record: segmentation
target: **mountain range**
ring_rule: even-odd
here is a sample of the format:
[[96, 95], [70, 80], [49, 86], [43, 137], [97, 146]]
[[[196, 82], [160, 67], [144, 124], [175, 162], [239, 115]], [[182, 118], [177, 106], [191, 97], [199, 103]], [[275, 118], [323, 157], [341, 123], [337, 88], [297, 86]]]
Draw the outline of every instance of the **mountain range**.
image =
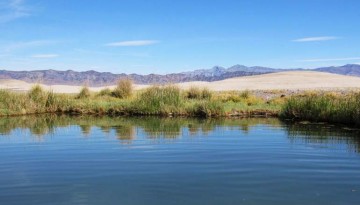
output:
[[227, 68], [216, 66], [210, 69], [197, 70], [188, 72], [165, 74], [166, 75], [154, 74], [143, 75], [137, 74], [115, 74], [108, 72], [98, 72], [92, 70], [81, 72], [70, 70], [65, 71], [49, 70], [21, 71], [16, 71], [0, 70], [0, 79], [11, 79], [20, 80], [31, 83], [35, 83], [37, 82], [49, 85], [61, 84], [64, 85], [82, 85], [86, 84], [90, 86], [99, 86], [114, 85], [119, 79], [126, 78], [130, 78], [137, 84], [156, 84], [175, 83], [195, 81], [208, 81], [208, 82], [221, 80], [235, 77], [256, 75], [295, 70], [301, 70], [325, 72], [344, 75], [356, 76], [360, 77], [360, 65], [354, 64], [349, 64], [342, 66], [323, 67], [314, 69], [280, 69], [256, 66], [250, 67], [241, 65], [237, 65]]

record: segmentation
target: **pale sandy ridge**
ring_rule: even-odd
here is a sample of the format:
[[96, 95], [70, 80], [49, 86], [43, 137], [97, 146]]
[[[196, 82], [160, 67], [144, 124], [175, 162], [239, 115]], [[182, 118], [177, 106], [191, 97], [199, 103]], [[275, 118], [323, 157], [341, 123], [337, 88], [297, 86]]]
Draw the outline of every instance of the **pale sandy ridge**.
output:
[[[247, 76], [234, 78], [212, 82], [204, 82], [200, 81], [175, 84], [184, 90], [192, 86], [203, 87], [216, 91], [239, 90], [318, 90], [341, 89], [349, 89], [351, 88], [360, 89], [360, 77], [356, 77], [312, 71], [291, 71], [285, 72], [267, 74], [252, 76]], [[34, 84], [16, 80], [0, 80], [0, 89], [8, 89], [22, 91], [28, 91]], [[81, 90], [82, 86], [56, 85], [41, 85], [48, 90], [52, 90], [57, 93], [77, 93]], [[134, 85], [136, 90], [148, 87], [150, 85]], [[98, 91], [106, 87], [91, 87], [91, 91]], [[108, 86], [108, 88], [112, 88], [115, 86]]]
[[317, 90], [328, 89], [360, 88], [360, 77], [355, 77], [328, 73], [309, 71], [291, 71], [285, 72], [275, 73], [260, 75], [240, 77], [232, 78], [224, 80], [212, 82], [196, 82], [182, 83], [180, 84], [182, 88], [187, 88], [193, 86], [203, 86], [215, 91], [236, 90], [281, 90], [285, 89], [294, 90], [302, 90], [317, 89]]

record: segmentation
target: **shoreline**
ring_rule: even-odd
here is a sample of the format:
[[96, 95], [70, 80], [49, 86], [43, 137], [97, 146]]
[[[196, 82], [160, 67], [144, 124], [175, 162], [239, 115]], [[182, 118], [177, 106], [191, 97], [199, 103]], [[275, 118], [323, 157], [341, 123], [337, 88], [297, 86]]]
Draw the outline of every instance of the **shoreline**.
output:
[[218, 117], [275, 117], [283, 119], [302, 120], [317, 122], [328, 122], [360, 126], [360, 92], [350, 90], [333, 92], [327, 91], [317, 91], [287, 92], [275, 90], [271, 91], [230, 91], [216, 92], [203, 88], [193, 87], [187, 90], [183, 90], [174, 85], [154, 86], [134, 92], [131, 81], [123, 81], [113, 90], [105, 89], [95, 93], [84, 87], [78, 95], [68, 94], [58, 94], [46, 91], [40, 85], [34, 86], [28, 93], [22, 93], [0, 90], [0, 117], [13, 116], [20, 116], [38, 114], [56, 114], [110, 116], [151, 116], [174, 117], [178, 116], [187, 117], [203, 117], [207, 118]]

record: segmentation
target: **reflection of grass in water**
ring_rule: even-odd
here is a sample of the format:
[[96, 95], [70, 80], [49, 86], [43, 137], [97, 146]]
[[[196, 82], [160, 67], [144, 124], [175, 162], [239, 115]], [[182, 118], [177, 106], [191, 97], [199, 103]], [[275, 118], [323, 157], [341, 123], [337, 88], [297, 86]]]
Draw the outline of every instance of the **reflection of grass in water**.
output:
[[[84, 134], [91, 136], [91, 130], [95, 127], [105, 133], [115, 132], [117, 138], [124, 143], [129, 143], [136, 138], [136, 130], [142, 130], [147, 138], [154, 139], [175, 139], [183, 135], [182, 130], [187, 130], [190, 135], [206, 135], [218, 128], [226, 128], [226, 129], [243, 131], [244, 134], [250, 133], [254, 126], [263, 125], [274, 127], [278, 127], [282, 126], [282, 122], [274, 118], [248, 118], [244, 119], [234, 118], [209, 118], [205, 119], [193, 118], [170, 118], [148, 117], [111, 117], [103, 116], [101, 117], [87, 116], [49, 115], [41, 115], [37, 116], [32, 116], [10, 117], [0, 118], [0, 135], [9, 135], [13, 130], [18, 129], [29, 130], [34, 138], [41, 141], [43, 136], [47, 134], [56, 134], [56, 129], [60, 127], [66, 127], [72, 125], [78, 125]], [[335, 144], [341, 144], [346, 143], [350, 149], [360, 153], [360, 131], [346, 130], [341, 127], [321, 124], [292, 124], [286, 125], [286, 130], [291, 141], [301, 140], [306, 143]]]
[[111, 129], [111, 127], [109, 126], [99, 126], [100, 130], [104, 133], [110, 133]]
[[220, 125], [225, 118], [220, 118], [216, 119], [212, 118], [201, 118], [197, 119], [189, 120], [187, 123], [187, 127], [190, 135], [194, 136], [195, 135], [201, 134], [206, 135], [208, 134], [216, 128], [216, 126]]
[[343, 127], [335, 126], [327, 124], [311, 124], [293, 123], [286, 126], [289, 139], [294, 142], [298, 140], [302, 141], [306, 143], [331, 144], [347, 144], [350, 150], [352, 150], [356, 152], [360, 152], [360, 130], [350, 130]]
[[131, 141], [135, 139], [136, 137], [136, 130], [134, 126], [128, 125], [124, 125], [126, 126], [121, 126], [113, 127], [113, 130], [114, 128], [117, 135], [117, 138], [122, 141], [126, 140], [127, 141]]
[[80, 127], [82, 132], [84, 136], [86, 136], [90, 135], [91, 129], [92, 126], [90, 125], [89, 125], [82, 124], [78, 126]]
[[153, 120], [149, 120], [143, 121], [140, 126], [142, 128], [149, 138], [155, 138], [153, 139], [160, 138], [173, 139], [178, 137], [181, 135], [181, 131], [183, 120], [176, 120], [169, 118], [165, 118], [161, 120], [159, 119], [153, 118]]
[[[49, 115], [41, 115], [39, 116], [28, 116], [16, 117], [0, 118], [0, 133], [5, 134], [9, 134], [12, 130], [17, 128], [28, 129], [30, 130], [32, 134], [43, 135], [53, 132], [56, 127], [64, 127], [70, 125], [78, 125], [84, 134], [90, 134], [91, 128], [92, 126], [98, 127], [104, 132], [108, 133], [113, 129], [117, 130], [118, 133], [123, 133], [120, 135], [129, 135], [134, 132], [130, 127], [137, 127], [143, 129], [148, 136], [153, 137], [175, 138], [181, 134], [181, 128], [188, 128], [189, 132], [191, 133], [200, 131], [204, 133], [211, 132], [217, 126], [237, 126], [240, 124], [252, 124], [261, 123], [264, 119], [259, 120], [247, 119], [245, 120], [221, 118], [217, 119], [177, 118], [142, 117], [111, 117], [101, 116], [103, 117], [85, 116]], [[275, 118], [273, 123], [278, 122]]]
[[277, 126], [281, 123], [276, 119], [245, 119], [209, 118], [205, 119], [193, 118], [170, 118], [148, 117], [111, 117], [103, 116], [99, 117], [91, 116], [79, 116], [57, 115], [42, 115], [38, 116], [28, 116], [16, 117], [0, 118], [0, 133], [4, 134], [8, 134], [16, 128], [27, 129], [33, 134], [38, 136], [42, 136], [46, 134], [53, 133], [57, 127], [65, 127], [71, 125], [78, 125], [83, 133], [90, 136], [92, 127], [97, 127], [105, 133], [109, 133], [114, 130], [119, 140], [133, 140], [136, 136], [136, 130], [139, 129], [143, 130], [147, 137], [155, 139], [159, 138], [174, 139], [182, 135], [182, 130], [187, 129], [191, 135], [200, 134], [204, 135], [213, 131], [216, 127], [223, 126], [238, 128], [239, 125], [244, 126], [249, 129], [247, 126], [252, 126], [261, 123], [273, 124], [273, 126]]
[[54, 116], [49, 115], [46, 118], [33, 116], [29, 118], [30, 117], [26, 117], [4, 118], [0, 118], [0, 134], [8, 134], [13, 130], [18, 128], [19, 129], [29, 129], [31, 133], [31, 134], [35, 135], [40, 136], [47, 134], [53, 133], [55, 129], [57, 126], [54, 122]]

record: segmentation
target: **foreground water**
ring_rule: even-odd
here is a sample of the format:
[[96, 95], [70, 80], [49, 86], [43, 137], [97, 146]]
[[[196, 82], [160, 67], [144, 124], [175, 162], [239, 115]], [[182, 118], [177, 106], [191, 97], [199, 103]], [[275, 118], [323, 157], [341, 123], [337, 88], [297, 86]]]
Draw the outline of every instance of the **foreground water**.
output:
[[153, 205], [192, 204], [196, 205], [205, 204], [248, 204], [301, 205], [360, 204], [360, 138], [359, 131], [346, 128], [319, 124], [285, 124], [275, 119], [185, 119], [82, 117], [54, 116], [0, 118], [0, 204], [92, 204]]

